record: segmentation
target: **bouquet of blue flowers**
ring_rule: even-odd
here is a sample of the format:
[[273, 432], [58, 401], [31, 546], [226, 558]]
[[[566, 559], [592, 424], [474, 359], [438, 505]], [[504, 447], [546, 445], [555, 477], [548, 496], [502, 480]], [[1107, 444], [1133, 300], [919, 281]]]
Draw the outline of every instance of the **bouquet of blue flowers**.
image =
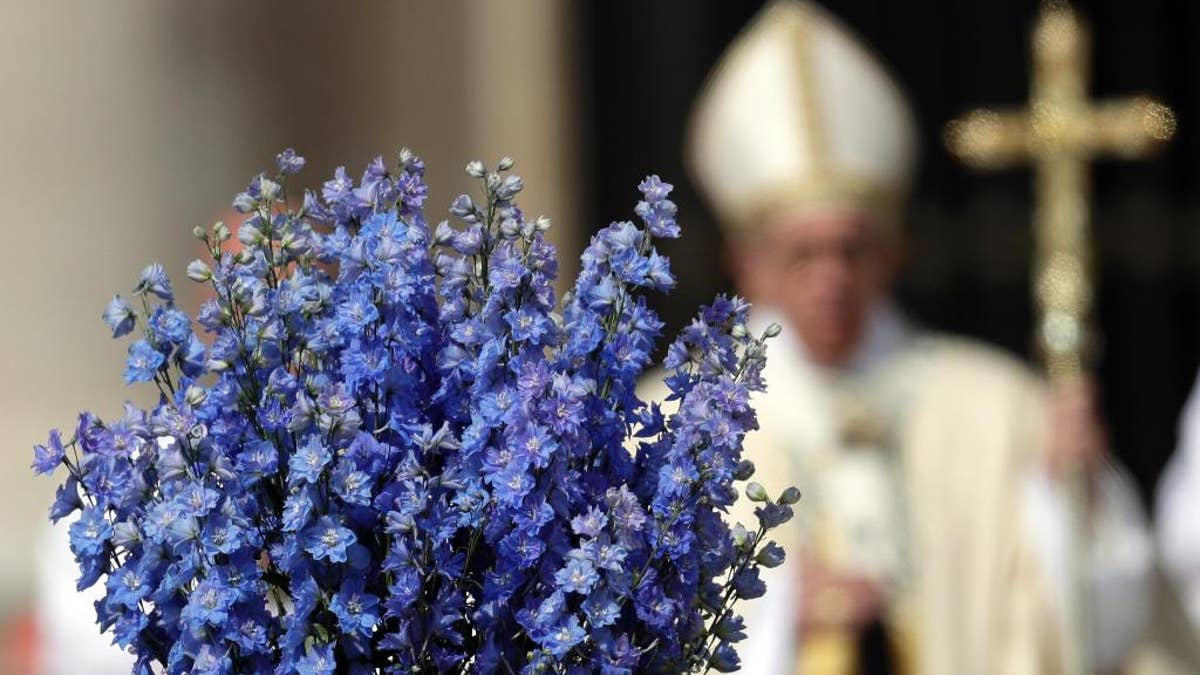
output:
[[56, 430], [34, 453], [37, 473], [67, 469], [50, 514], [55, 521], [79, 512], [69, 529], [81, 590], [102, 582], [106, 593], [96, 606], [99, 625], [136, 656], [135, 673], [617, 673], [732, 671], [745, 628], [733, 602], [765, 593], [758, 570], [782, 563], [784, 553], [764, 534], [789, 518], [798, 493], [791, 489], [773, 500], [751, 482], [746, 497], [759, 503], [752, 529], [727, 523], [725, 516], [754, 467], [740, 457], [743, 435], [757, 426], [749, 395], [761, 388], [766, 338], [747, 331], [747, 302], [718, 296], [665, 352], [666, 403], [639, 401], [634, 384], [649, 364], [662, 324], [644, 302], [644, 292], [671, 289], [674, 279], [653, 241], [679, 235], [669, 185], [652, 176], [640, 183], [639, 222], [615, 222], [592, 237], [572, 291], [555, 301], [556, 253], [545, 237], [549, 221], [527, 218], [514, 201], [523, 186], [506, 157], [490, 170], [473, 161], [466, 170], [481, 183], [481, 200], [460, 195], [449, 208], [459, 225], [426, 226], [423, 162], [405, 149], [391, 168], [377, 157], [356, 185], [341, 167], [320, 191], [290, 201], [285, 184], [305, 163], [290, 149], [277, 156], [277, 171], [257, 176], [232, 204], [245, 217], [234, 235], [224, 223], [194, 230], [212, 257], [189, 264], [188, 277], [211, 288], [195, 319], [209, 339], [197, 337], [161, 265], [147, 266], [128, 300], [117, 295], [103, 314], [115, 338], [139, 332], [129, 349], [124, 380], [158, 387], [159, 403], [149, 411], [127, 404], [122, 418], [107, 422], [85, 411], [68, 441]]

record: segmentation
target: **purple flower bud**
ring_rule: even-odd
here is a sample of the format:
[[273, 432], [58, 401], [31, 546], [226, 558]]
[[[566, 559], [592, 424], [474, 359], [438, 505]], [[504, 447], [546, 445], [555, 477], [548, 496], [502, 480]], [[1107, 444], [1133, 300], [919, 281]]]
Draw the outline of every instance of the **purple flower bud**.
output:
[[112, 337], [117, 338], [129, 333], [134, 326], [136, 314], [130, 305], [119, 295], [115, 295], [104, 311], [102, 317], [112, 332]]
[[745, 491], [746, 497], [752, 501], [759, 502], [763, 502], [768, 501], [769, 497], [764, 487], [760, 484], [756, 482], [751, 482], [746, 486]]
[[495, 189], [496, 198], [503, 201], [511, 201], [523, 188], [523, 182], [519, 176], [511, 175], [505, 177]]
[[755, 562], [765, 568], [772, 568], [777, 567], [783, 563], [785, 558], [785, 554], [782, 548], [778, 546], [775, 542], [771, 541], [766, 544], [757, 554], [755, 558]]
[[248, 213], [255, 210], [258, 204], [257, 200], [247, 192], [243, 192], [236, 195], [232, 203], [232, 207], [239, 213]]
[[144, 268], [140, 276], [139, 281], [135, 288], [136, 293], [151, 293], [168, 302], [173, 302], [173, 290], [162, 264], [154, 263]]
[[32, 467], [37, 474], [48, 474], [53, 472], [63, 461], [65, 457], [65, 451], [61, 441], [60, 432], [55, 429], [50, 431], [47, 445], [34, 445], [34, 460]]
[[286, 175], [293, 175], [298, 173], [304, 168], [306, 161], [304, 157], [300, 156], [291, 148], [287, 148], [276, 156], [276, 165], [280, 173]]
[[469, 195], [461, 194], [452, 201], [449, 211], [453, 215], [463, 218], [474, 213], [475, 207]]
[[258, 246], [264, 243], [265, 239], [263, 233], [248, 221], [239, 226], [237, 236], [239, 241], [243, 244], [250, 247]]
[[781, 504], [790, 506], [798, 502], [801, 498], [801, 493], [796, 487], [789, 487], [783, 491], [783, 492], [777, 501]]
[[212, 279], [212, 272], [208, 265], [201, 260], [197, 259], [188, 264], [187, 271], [187, 276], [194, 281], [201, 283], [207, 282]]
[[259, 182], [259, 187], [263, 202], [269, 204], [278, 200], [282, 192], [282, 186], [278, 183], [263, 176]]
[[760, 577], [759, 572], [757, 568], [749, 568], [743, 570], [736, 575], [732, 581], [732, 585], [739, 598], [744, 599], [753, 599], [759, 597], [765, 594], [766, 588]]
[[662, 182], [658, 175], [649, 175], [638, 186], [639, 191], [641, 192], [647, 202], [654, 203], [665, 200], [673, 189], [671, 184]]

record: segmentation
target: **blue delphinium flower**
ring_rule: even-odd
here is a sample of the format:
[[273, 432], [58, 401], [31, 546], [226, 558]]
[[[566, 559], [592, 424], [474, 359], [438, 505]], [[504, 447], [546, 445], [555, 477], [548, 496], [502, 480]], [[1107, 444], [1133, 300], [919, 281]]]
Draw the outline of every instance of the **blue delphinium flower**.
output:
[[283, 151], [276, 156], [276, 166], [281, 174], [290, 175], [299, 173], [304, 167], [306, 162], [304, 157], [299, 156], [291, 147]]
[[112, 332], [112, 337], [117, 338], [129, 333], [134, 328], [136, 315], [132, 307], [119, 295], [115, 295], [103, 312], [103, 319]]
[[134, 292], [142, 294], [152, 294], [168, 302], [172, 302], [174, 298], [172, 287], [164, 267], [160, 264], [154, 263], [143, 269]]
[[108, 540], [112, 535], [113, 529], [101, 510], [94, 508], [86, 508], [80, 518], [70, 526], [70, 539], [71, 547], [77, 556], [84, 557], [96, 557], [103, 553]]
[[556, 297], [557, 263], [545, 218], [527, 216], [516, 203], [524, 186], [506, 158], [490, 169], [477, 161], [467, 166], [482, 195], [456, 197], [449, 210], [456, 223], [426, 224], [424, 163], [409, 151], [371, 161], [357, 181], [341, 166], [321, 190], [290, 201], [286, 181], [304, 168], [305, 159], [289, 149], [232, 200], [241, 222], [196, 229], [210, 256], [188, 265], [188, 277], [206, 288], [194, 330], [160, 264], [145, 267], [132, 291], [144, 305], [140, 314], [117, 295], [102, 316], [115, 338], [138, 330], [126, 361], [125, 382], [152, 382], [160, 397], [146, 412], [130, 405], [112, 422], [84, 412], [69, 439], [55, 431], [33, 450], [35, 472], [67, 471], [50, 510], [51, 519], [71, 518], [70, 545], [80, 568], [79, 589], [104, 581], [96, 619], [138, 658], [137, 672], [197, 673], [556, 672], [688, 672], [737, 668], [736, 644], [748, 631], [732, 604], [765, 591], [758, 570], [782, 564], [784, 552], [764, 535], [789, 518], [799, 494], [790, 490], [774, 500], [752, 485], [758, 523], [730, 525], [725, 515], [754, 468], [740, 457], [742, 439], [757, 426], [749, 395], [761, 389], [766, 337], [749, 335], [747, 303], [719, 296], [667, 348], [669, 402], [643, 402], [636, 394], [637, 379], [649, 368], [663, 326], [645, 298], [676, 283], [655, 241], [680, 234], [670, 186], [653, 175], [641, 183], [635, 221], [617, 221], [595, 233], [583, 255], [580, 275], [564, 298]]
[[599, 579], [597, 572], [592, 563], [585, 559], [575, 558], [568, 561], [566, 566], [555, 574], [555, 580], [557, 587], [564, 591], [578, 593], [584, 595], [588, 593]]
[[560, 624], [549, 629], [548, 633], [543, 645], [549, 653], [555, 657], [561, 658], [568, 654], [572, 648], [581, 643], [587, 635], [581, 625], [578, 617], [570, 615]]
[[330, 602], [330, 609], [336, 617], [343, 632], [352, 636], [369, 637], [379, 619], [378, 598], [364, 591], [365, 583], [362, 579], [352, 578], [344, 582]]
[[124, 377], [126, 384], [131, 384], [135, 382], [149, 382], [154, 380], [157, 372], [164, 365], [165, 357], [146, 340], [139, 340], [130, 346]]
[[343, 526], [330, 516], [322, 516], [311, 525], [303, 531], [301, 535], [305, 550], [316, 560], [322, 560], [327, 559], [331, 562], [345, 562], [347, 558], [347, 550], [356, 540], [355, 534], [349, 529]]
[[325, 469], [331, 461], [331, 456], [329, 451], [317, 436], [313, 434], [292, 456], [289, 462], [289, 481], [294, 483], [303, 482], [314, 484], [319, 481]]
[[128, 609], [137, 609], [140, 603], [148, 596], [152, 589], [143, 575], [136, 568], [128, 567], [122, 567], [111, 574], [106, 583], [108, 603], [120, 605]]
[[679, 236], [680, 229], [675, 220], [676, 205], [667, 198], [673, 188], [671, 184], [664, 183], [655, 175], [651, 175], [641, 182], [638, 187], [643, 195], [643, 201], [639, 202], [635, 211], [643, 220], [648, 230], [653, 236], [663, 238], [674, 238]]
[[316, 645], [308, 650], [306, 654], [299, 659], [296, 665], [296, 672], [300, 675], [332, 675], [335, 671], [337, 664], [337, 660], [334, 654], [332, 644]]
[[150, 328], [158, 344], [170, 344], [175, 345], [184, 343], [191, 335], [191, 325], [190, 318], [180, 310], [172, 308], [159, 307], [154, 310], [149, 319]]
[[34, 461], [32, 467], [37, 474], [51, 474], [64, 460], [66, 456], [59, 430], [55, 429], [50, 431], [48, 442], [44, 445], [34, 445]]
[[192, 628], [194, 632], [203, 631], [206, 626], [220, 626], [228, 620], [230, 610], [237, 597], [237, 592], [219, 581], [205, 580], [191, 592], [187, 605], [183, 611], [183, 618]]

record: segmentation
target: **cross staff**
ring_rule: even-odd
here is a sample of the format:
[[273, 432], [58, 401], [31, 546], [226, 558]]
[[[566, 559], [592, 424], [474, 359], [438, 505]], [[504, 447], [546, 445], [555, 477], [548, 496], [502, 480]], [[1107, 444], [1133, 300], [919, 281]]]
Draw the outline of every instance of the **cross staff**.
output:
[[[1173, 137], [1176, 123], [1171, 109], [1147, 97], [1091, 103], [1087, 97], [1089, 50], [1089, 33], [1078, 16], [1064, 1], [1045, 1], [1032, 33], [1033, 66], [1031, 100], [1028, 109], [1005, 111], [978, 109], [947, 125], [945, 139], [952, 153], [975, 168], [1003, 168], [1025, 163], [1033, 164], [1036, 177], [1034, 220], [1036, 255], [1033, 267], [1033, 288], [1038, 311], [1036, 334], [1038, 350], [1050, 378], [1056, 382], [1078, 378], [1085, 373], [1091, 345], [1089, 322], [1093, 299], [1091, 234], [1089, 228], [1089, 199], [1088, 162], [1101, 155], [1132, 159], [1144, 156]], [[1086, 482], [1077, 470], [1070, 481], [1072, 538], [1070, 542], [1071, 602], [1065, 657], [1067, 674], [1092, 673], [1087, 642], [1088, 614], [1081, 535], [1086, 509]]]
[[975, 110], [946, 126], [946, 141], [952, 153], [975, 168], [1003, 168], [1031, 162], [1036, 172], [1036, 202], [1034, 220], [1037, 248], [1034, 276], [1035, 295], [1039, 309], [1037, 340], [1048, 373], [1055, 378], [1080, 375], [1085, 368], [1088, 345], [1088, 318], [1092, 303], [1088, 162], [1101, 155], [1130, 159], [1141, 157], [1170, 139], [1175, 132], [1175, 118], [1170, 108], [1145, 97], [1091, 103], [1087, 98], [1089, 36], [1078, 15], [1064, 3], [1045, 3], [1033, 31], [1033, 81], [1029, 109], [1008, 111]]

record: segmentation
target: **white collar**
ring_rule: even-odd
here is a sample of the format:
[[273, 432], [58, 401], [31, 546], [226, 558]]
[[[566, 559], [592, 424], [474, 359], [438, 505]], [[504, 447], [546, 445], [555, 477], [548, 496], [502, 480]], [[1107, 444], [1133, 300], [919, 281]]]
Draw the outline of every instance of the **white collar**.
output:
[[809, 355], [806, 347], [795, 330], [790, 327], [780, 311], [770, 306], [764, 306], [756, 311], [751, 323], [754, 330], [759, 333], [772, 323], [779, 323], [783, 328], [782, 333], [768, 347], [768, 361], [784, 362], [789, 369], [801, 368], [819, 377], [866, 377], [903, 347], [912, 336], [912, 327], [892, 302], [886, 301], [877, 305], [869, 312], [866, 329], [860, 342], [849, 359], [842, 365], [830, 367], [818, 365]]

